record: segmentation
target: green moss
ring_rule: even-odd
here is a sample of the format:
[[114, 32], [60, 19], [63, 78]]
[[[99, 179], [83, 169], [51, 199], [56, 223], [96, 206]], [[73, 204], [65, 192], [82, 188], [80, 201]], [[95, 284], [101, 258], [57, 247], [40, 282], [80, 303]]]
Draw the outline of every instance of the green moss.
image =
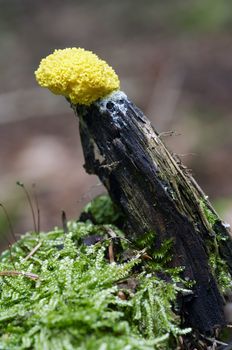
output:
[[90, 214], [95, 224], [100, 224], [106, 223], [111, 224], [116, 224], [122, 217], [122, 215], [118, 209], [112, 201], [108, 195], [102, 195], [95, 198], [89, 203], [87, 204], [83, 210], [84, 213], [86, 213]]
[[213, 213], [207, 205], [206, 201], [203, 198], [200, 202], [200, 206], [205, 216], [205, 217], [209, 224], [212, 229], [214, 225], [218, 220], [218, 217]]
[[222, 294], [224, 294], [230, 290], [231, 290], [232, 286], [231, 275], [230, 275], [228, 267], [225, 261], [216, 253], [211, 253], [209, 259], [209, 263], [211, 267], [213, 274], [214, 275]]
[[[171, 277], [171, 271], [163, 266], [163, 270], [170, 274], [169, 282], [164, 281], [157, 276], [162, 267], [161, 253], [157, 253], [159, 261], [150, 263], [143, 259], [143, 252], [131, 247], [129, 242], [122, 237], [118, 239], [123, 247], [117, 262], [109, 263], [109, 245], [115, 241], [105, 235], [108, 230], [119, 232], [113, 225], [94, 225], [89, 221], [68, 223], [68, 234], [59, 229], [46, 233], [35, 234], [31, 233], [24, 235], [18, 242], [13, 245], [11, 254], [7, 251], [3, 252], [0, 259], [0, 271], [5, 271], [5, 275], [0, 277], [0, 349], [45, 349], [49, 350], [60, 349], [107, 350], [136, 349], [168, 349], [178, 335], [191, 331], [187, 329], [181, 329], [179, 319], [172, 310], [179, 288], [175, 279]], [[86, 245], [85, 241], [89, 236], [97, 234], [101, 239], [93, 245]], [[39, 242], [38, 248], [30, 258], [24, 259]], [[15, 270], [22, 273], [17, 276], [12, 276], [8, 273]], [[131, 251], [130, 258], [126, 252]]]
[[145, 247], [151, 247], [155, 244], [154, 243], [156, 237], [156, 233], [152, 231], [144, 234], [140, 237], [139, 236], [135, 242], [135, 243], [138, 248], [143, 249]]
[[226, 293], [226, 292], [232, 288], [231, 277], [228, 267], [227, 263], [221, 258], [219, 253], [220, 241], [228, 239], [226, 236], [222, 236], [220, 232], [218, 232], [217, 225], [219, 221], [218, 217], [213, 213], [207, 205], [206, 201], [202, 200], [200, 203], [200, 206], [203, 211], [212, 231], [214, 235], [214, 239], [208, 240], [208, 246], [207, 244], [209, 259], [209, 264], [211, 268], [213, 274], [218, 284], [218, 286], [222, 294]]

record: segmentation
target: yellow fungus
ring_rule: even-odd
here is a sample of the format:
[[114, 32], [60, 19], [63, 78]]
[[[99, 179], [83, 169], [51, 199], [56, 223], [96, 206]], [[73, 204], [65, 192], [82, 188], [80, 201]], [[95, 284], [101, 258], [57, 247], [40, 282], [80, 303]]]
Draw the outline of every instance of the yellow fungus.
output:
[[55, 94], [60, 94], [70, 99], [72, 103], [88, 105], [100, 98], [104, 97], [113, 91], [118, 90], [120, 84], [119, 79], [114, 70], [104, 61], [98, 58], [98, 56], [91, 52], [80, 48], [68, 48], [64, 49], [55, 50], [54, 53], [41, 60], [41, 62], [35, 73], [36, 78], [40, 86], [50, 89]]

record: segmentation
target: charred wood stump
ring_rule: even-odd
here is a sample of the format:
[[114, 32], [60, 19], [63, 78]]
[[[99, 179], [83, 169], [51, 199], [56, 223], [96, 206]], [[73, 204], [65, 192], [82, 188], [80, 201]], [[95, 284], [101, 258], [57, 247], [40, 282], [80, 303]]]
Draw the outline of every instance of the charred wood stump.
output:
[[[117, 204], [124, 214], [126, 219], [126, 226], [125, 231], [131, 240], [141, 237], [148, 232], [154, 232], [154, 247], [149, 247], [150, 250], [157, 248], [167, 239], [173, 239], [173, 252], [172, 267], [184, 266], [183, 272], [184, 278], [195, 281], [192, 297], [183, 297], [184, 316], [186, 324], [203, 333], [212, 332], [214, 328], [225, 324], [223, 309], [223, 299], [209, 265], [209, 256], [211, 247], [217, 244], [218, 253], [227, 263], [230, 273], [232, 273], [232, 242], [227, 229], [212, 208], [205, 195], [183, 165], [167, 150], [158, 133], [154, 130], [149, 121], [144, 115], [127, 97], [124, 93], [119, 91], [88, 106], [72, 105], [79, 118], [81, 140], [85, 159], [85, 168], [88, 173], [97, 175], [107, 189], [113, 201]], [[213, 223], [208, 219], [205, 210], [209, 212], [214, 218]], [[216, 242], [219, 235], [222, 239]]]

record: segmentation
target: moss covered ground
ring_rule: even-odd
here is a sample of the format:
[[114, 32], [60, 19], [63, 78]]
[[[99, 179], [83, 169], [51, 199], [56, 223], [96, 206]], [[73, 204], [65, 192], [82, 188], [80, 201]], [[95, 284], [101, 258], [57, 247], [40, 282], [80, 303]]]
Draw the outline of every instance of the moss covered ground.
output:
[[123, 233], [116, 225], [122, 218], [107, 196], [99, 197], [86, 207], [79, 221], [68, 222], [68, 230], [56, 228], [52, 232], [40, 233], [31, 232], [26, 234], [8, 250], [2, 253], [0, 260], [0, 349], [72, 350], [77, 349], [95, 350], [170, 349], [175, 347], [177, 336], [191, 330], [181, 328], [180, 319], [175, 313], [177, 295], [184, 287], [179, 274], [180, 270], [169, 269], [167, 265], [171, 252], [170, 241], [151, 257], [140, 247], [133, 244], [125, 238]]

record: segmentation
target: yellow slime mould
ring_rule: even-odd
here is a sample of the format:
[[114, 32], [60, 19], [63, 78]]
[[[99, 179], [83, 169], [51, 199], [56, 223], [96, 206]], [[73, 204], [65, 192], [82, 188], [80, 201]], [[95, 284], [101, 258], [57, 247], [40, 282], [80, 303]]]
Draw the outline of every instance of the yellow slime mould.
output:
[[37, 81], [42, 87], [46, 87], [55, 94], [59, 94], [69, 98], [72, 103], [79, 104], [88, 105], [100, 98], [104, 97], [114, 91], [119, 89], [120, 85], [119, 78], [113, 69], [106, 62], [90, 51], [85, 50], [81, 48], [67, 48], [55, 50], [54, 53], [41, 60], [41, 62], [35, 73]]

